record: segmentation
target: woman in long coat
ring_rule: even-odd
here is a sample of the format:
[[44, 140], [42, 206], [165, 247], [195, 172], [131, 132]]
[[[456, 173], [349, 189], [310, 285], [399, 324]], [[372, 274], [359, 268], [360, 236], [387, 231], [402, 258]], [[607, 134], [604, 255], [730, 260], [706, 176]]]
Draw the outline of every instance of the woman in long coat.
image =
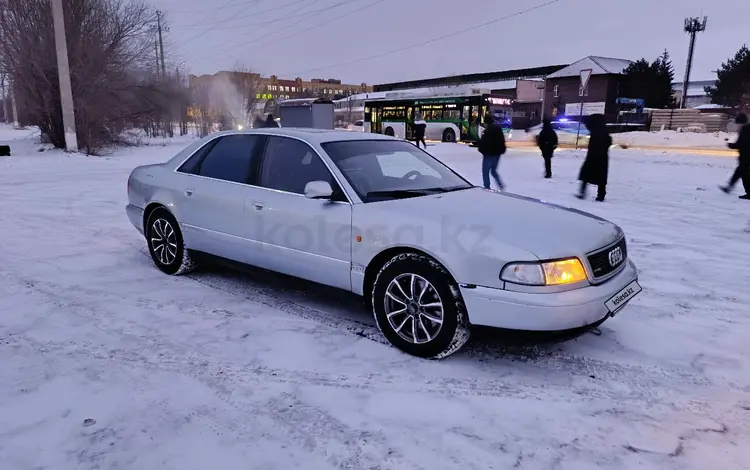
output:
[[612, 144], [612, 139], [607, 130], [605, 116], [601, 114], [595, 114], [588, 117], [585, 122], [586, 127], [590, 130], [590, 136], [587, 154], [579, 174], [579, 179], [581, 182], [580, 191], [577, 197], [581, 199], [585, 198], [588, 184], [598, 185], [596, 201], [604, 201], [606, 194], [606, 188], [608, 177], [609, 149]]

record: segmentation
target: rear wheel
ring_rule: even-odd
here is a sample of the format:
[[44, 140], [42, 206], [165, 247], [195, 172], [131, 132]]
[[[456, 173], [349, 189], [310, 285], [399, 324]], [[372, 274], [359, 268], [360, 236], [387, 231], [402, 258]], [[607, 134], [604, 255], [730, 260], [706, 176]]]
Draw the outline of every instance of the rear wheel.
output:
[[194, 269], [194, 265], [185, 246], [179, 225], [173, 215], [166, 208], [158, 207], [149, 216], [146, 225], [145, 235], [150, 255], [156, 267], [166, 274], [173, 275], [184, 274]]
[[391, 136], [391, 137], [395, 136], [395, 133], [392, 127], [387, 127], [384, 132], [385, 135], [387, 136]]
[[442, 138], [443, 142], [447, 142], [451, 143], [456, 141], [456, 135], [454, 130], [449, 128], [444, 130]]
[[390, 343], [407, 353], [418, 357], [440, 359], [450, 355], [459, 350], [469, 338], [469, 332], [467, 314], [457, 286], [449, 274], [440, 264], [425, 256], [411, 253], [404, 253], [393, 258], [385, 264], [377, 276], [373, 287], [372, 302], [373, 312], [378, 326]]

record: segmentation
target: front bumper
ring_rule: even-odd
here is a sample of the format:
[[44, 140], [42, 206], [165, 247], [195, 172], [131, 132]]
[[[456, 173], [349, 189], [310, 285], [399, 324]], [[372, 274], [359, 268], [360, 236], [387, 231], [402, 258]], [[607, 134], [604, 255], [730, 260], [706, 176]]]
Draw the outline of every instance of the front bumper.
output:
[[126, 207], [126, 213], [132, 225], [142, 234], [144, 233], [143, 224], [143, 217], [144, 211], [140, 208], [129, 203]]
[[543, 294], [535, 293], [522, 293], [486, 287], [460, 288], [471, 325], [530, 331], [559, 331], [583, 327], [596, 323], [610, 315], [605, 302], [631, 282], [637, 279], [637, 269], [634, 263], [628, 259], [627, 265], [615, 276], [602, 284], [589, 286], [565, 292]]

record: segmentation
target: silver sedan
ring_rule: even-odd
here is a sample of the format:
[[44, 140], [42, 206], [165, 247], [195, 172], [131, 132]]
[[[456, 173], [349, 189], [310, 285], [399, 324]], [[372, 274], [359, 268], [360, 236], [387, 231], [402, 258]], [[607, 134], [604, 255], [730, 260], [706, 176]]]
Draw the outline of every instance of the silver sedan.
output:
[[215, 133], [192, 144], [165, 163], [134, 168], [129, 178], [127, 214], [133, 225], [144, 235], [155, 266], [170, 275], [192, 271], [198, 260], [217, 258], [263, 268], [364, 295], [384, 336], [397, 348], [419, 357], [442, 358], [455, 352], [468, 340], [471, 325], [538, 331], [572, 330], [598, 324], [618, 313], [640, 290], [636, 268], [628, 256], [624, 232], [617, 226], [593, 215], [531, 199], [477, 188], [423, 150], [407, 142], [376, 134], [287, 128]]

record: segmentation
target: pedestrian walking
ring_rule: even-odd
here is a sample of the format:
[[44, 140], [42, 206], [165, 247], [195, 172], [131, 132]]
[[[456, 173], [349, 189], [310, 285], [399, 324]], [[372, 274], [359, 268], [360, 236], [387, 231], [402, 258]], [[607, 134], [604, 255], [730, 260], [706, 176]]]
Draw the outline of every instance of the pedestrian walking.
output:
[[544, 162], [545, 174], [545, 178], [550, 179], [552, 175], [551, 161], [558, 143], [558, 137], [552, 126], [550, 119], [544, 117], [542, 128], [537, 138], [537, 144], [541, 151]]
[[488, 113], [485, 119], [486, 127], [477, 145], [479, 152], [483, 155], [482, 166], [483, 185], [485, 189], [490, 189], [490, 174], [496, 182], [500, 190], [504, 190], [504, 185], [499, 176], [497, 169], [501, 157], [506, 151], [506, 146], [505, 139], [502, 127], [494, 122], [493, 116]]
[[427, 124], [419, 111], [415, 115], [414, 125], [413, 125], [416, 143], [417, 147], [419, 148], [421, 142], [426, 150], [425, 136]]
[[592, 114], [586, 119], [585, 124], [590, 132], [590, 136], [586, 158], [579, 172], [579, 179], [581, 182], [579, 194], [576, 196], [580, 199], [585, 199], [588, 184], [593, 184], [598, 186], [596, 201], [602, 202], [605, 198], [608, 177], [609, 149], [612, 144], [612, 139], [606, 128], [606, 120], [604, 114]]
[[279, 126], [277, 122], [275, 120], [273, 114], [269, 114], [265, 122], [265, 127], [268, 128], [278, 128]]
[[729, 143], [727, 147], [739, 151], [739, 158], [738, 165], [730, 180], [727, 185], [719, 187], [727, 194], [731, 192], [737, 181], [741, 179], [745, 191], [744, 195], [739, 196], [740, 199], [750, 200], [750, 124], [748, 124], [748, 118], [745, 113], [741, 113], [736, 116], [735, 121], [740, 127], [738, 130], [738, 137], [736, 142]]

